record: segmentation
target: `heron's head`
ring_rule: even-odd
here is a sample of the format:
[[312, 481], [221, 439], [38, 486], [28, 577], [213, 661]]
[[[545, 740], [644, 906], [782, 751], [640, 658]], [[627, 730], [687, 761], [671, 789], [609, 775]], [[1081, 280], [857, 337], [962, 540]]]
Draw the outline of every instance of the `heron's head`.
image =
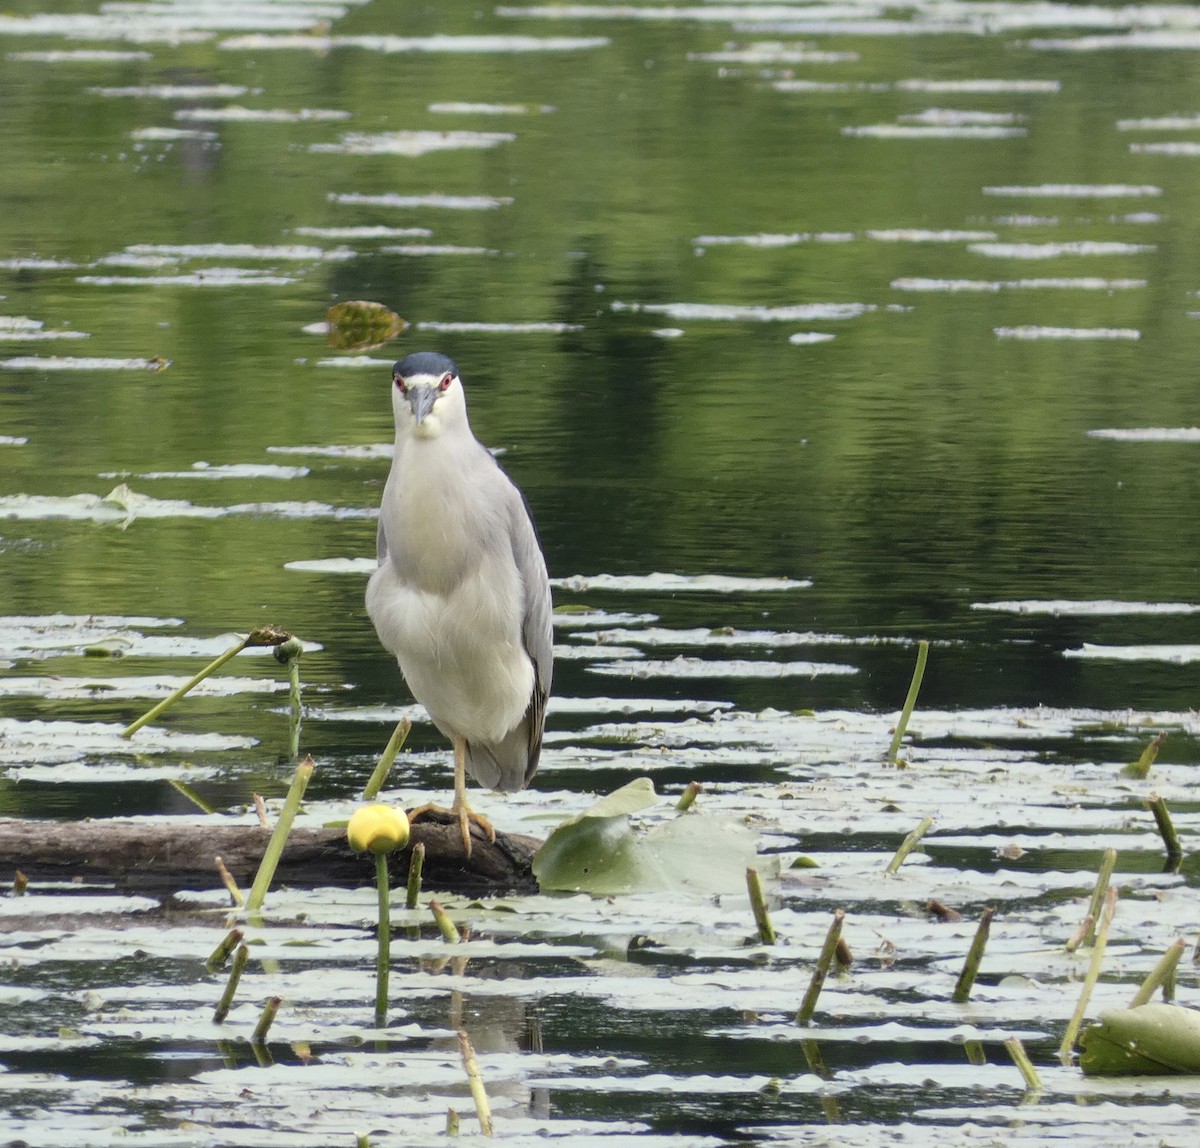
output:
[[447, 356], [433, 352], [416, 352], [394, 364], [392, 399], [397, 428], [419, 438], [434, 438], [453, 426], [466, 425], [465, 397], [457, 366]]

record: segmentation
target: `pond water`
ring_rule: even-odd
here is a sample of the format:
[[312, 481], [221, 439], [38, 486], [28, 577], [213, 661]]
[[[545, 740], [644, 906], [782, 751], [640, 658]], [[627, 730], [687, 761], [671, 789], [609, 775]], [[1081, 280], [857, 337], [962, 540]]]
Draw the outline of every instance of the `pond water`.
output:
[[[392, 1027], [373, 1031], [372, 892], [282, 891], [270, 899], [241, 1004], [222, 1029], [208, 1019], [221, 985], [203, 966], [225, 924], [219, 896], [198, 889], [147, 921], [145, 898], [44, 885], [0, 902], [0, 1133], [30, 1143], [228, 1144], [427, 1144], [443, 1137], [447, 1107], [471, 1111], [453, 1032], [470, 1031], [505, 1139], [610, 1144], [763, 1144], [1190, 1143], [1200, 1102], [1194, 1078], [1133, 1082], [1087, 1078], [1055, 1056], [1091, 953], [1062, 951], [1083, 915], [1102, 850], [1117, 847], [1120, 901], [1091, 1014], [1123, 1003], [1176, 935], [1196, 942], [1196, 867], [1167, 872], [1146, 797], [1166, 796], [1188, 851], [1200, 822], [1195, 795], [1200, 463], [1196, 403], [1200, 7], [1038, 3], [421, 6], [381, 0], [41, 4], [13, 0], [0, 23], [0, 816], [57, 819], [198, 813], [178, 781], [228, 817], [243, 817], [254, 792], [278, 800], [291, 777], [285, 678], [271, 660], [243, 656], [130, 748], [119, 728], [253, 626], [275, 622], [305, 639], [302, 750], [317, 761], [306, 818], [346, 818], [398, 716], [416, 711], [361, 602], [392, 433], [389, 363], [409, 350], [441, 349], [460, 365], [476, 435], [495, 449], [532, 504], [562, 613], [546, 753], [530, 792], [476, 801], [502, 828], [539, 834], [631, 778], [650, 776], [666, 801], [645, 816], [660, 824], [689, 780], [703, 782], [702, 813], [746, 822], [758, 833], [780, 944], [756, 945], [740, 867], [704, 856], [671, 892], [450, 902], [473, 935], [458, 962], [442, 968], [433, 924], [398, 912]], [[356, 298], [382, 302], [409, 323], [395, 342], [357, 355], [329, 349], [321, 323], [330, 304]], [[448, 749], [419, 720], [388, 796], [410, 804], [448, 789]], [[856, 962], [829, 984], [811, 1029], [793, 1017], [835, 908]], [[903, 771], [882, 764], [921, 638], [933, 643]], [[969, 1006], [948, 1000], [983, 906], [998, 908], [980, 981]], [[266, 1066], [245, 1042], [264, 998], [285, 997]], [[923, 852], [885, 883], [889, 855], [923, 816], [935, 817]], [[1002, 1042], [1023, 1038], [1045, 1085], [1032, 1104]], [[1147, 781], [1119, 775], [1161, 729], [1170, 731]], [[1190, 949], [1179, 974], [1179, 1000], [1197, 999]], [[961, 911], [961, 923], [930, 920], [930, 898]]]

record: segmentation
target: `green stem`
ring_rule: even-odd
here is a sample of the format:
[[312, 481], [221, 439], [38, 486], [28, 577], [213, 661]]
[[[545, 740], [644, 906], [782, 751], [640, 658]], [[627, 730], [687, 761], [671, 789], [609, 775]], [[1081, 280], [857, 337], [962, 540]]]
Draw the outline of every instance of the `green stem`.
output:
[[390, 948], [391, 929], [390, 918], [390, 895], [387, 853], [375, 854], [378, 898], [378, 929], [377, 978], [375, 1012], [375, 1024], [378, 1029], [386, 1028], [389, 994]]
[[249, 960], [249, 950], [245, 944], [240, 944], [235, 953], [226, 987], [214, 1012], [213, 1022], [217, 1024], [223, 1023], [229, 1013], [237, 986], [241, 976]]
[[750, 867], [746, 869], [746, 879], [750, 901], [760, 940], [763, 945], [773, 945], [776, 941], [776, 934], [770, 918], [759, 873], [756, 868]]
[[268, 1032], [275, 1019], [277, 1013], [283, 999], [281, 996], [273, 996], [268, 999], [258, 1022], [252, 1034], [251, 1044], [265, 1044]]
[[178, 792], [194, 804], [203, 812], [207, 814], [216, 814], [216, 809], [197, 794], [191, 786], [179, 779], [168, 779], [169, 784]]
[[702, 785], [696, 781], [689, 782], [679, 799], [676, 806], [677, 811], [684, 812], [691, 808], [697, 797], [702, 791]]
[[493, 1128], [489, 1102], [472, 1045], [466, 1032], [459, 1029], [458, 1037], [463, 1065], [468, 1077], [468, 1081], [482, 1133], [489, 1137], [493, 1136]]
[[917, 659], [907, 696], [886, 757], [887, 761], [896, 764], [899, 750], [918, 696], [928, 657], [929, 643], [926, 639], [918, 642]]
[[396, 726], [374, 770], [363, 791], [363, 799], [369, 801], [374, 799], [383, 787], [391, 768], [411, 729], [411, 721], [404, 717]]
[[429, 905], [443, 937], [448, 944], [458, 944], [461, 940], [460, 932], [441, 904], [437, 899], [431, 899]]
[[1014, 1063], [1021, 1073], [1028, 1090], [1041, 1090], [1042, 1083], [1039, 1075], [1027, 1054], [1020, 1039], [1014, 1036], [1005, 1040], [1004, 1045]]
[[223, 967], [231, 952], [242, 942], [244, 935], [242, 930], [236, 928], [229, 931], [207, 960], [206, 967], [209, 972], [214, 972], [219, 968]]
[[1100, 919], [1109, 883], [1115, 868], [1117, 853], [1115, 848], [1109, 847], [1104, 851], [1099, 868], [1097, 880], [1087, 913], [1093, 924], [1085, 931], [1083, 943], [1091, 945], [1094, 941], [1097, 923]]
[[298, 755], [302, 713], [301, 692], [299, 669], [300, 655], [296, 654], [288, 658], [287, 663], [290, 687], [289, 692], [290, 709], [289, 742], [289, 760], [295, 760]]
[[984, 909], [973, 941], [968, 953], [951, 999], [957, 1003], [964, 1003], [968, 1000], [979, 969], [990, 932], [990, 927], [995, 911], [992, 906]]
[[888, 865], [885, 871], [888, 875], [895, 875], [906, 858], [912, 851], [932, 825], [934, 819], [930, 816], [926, 816], [921, 822], [904, 840]]
[[406, 903], [406, 909], [411, 910], [416, 909], [421, 888], [423, 864], [426, 850], [424, 842], [419, 842], [411, 849], [407, 882]]
[[250, 642], [249, 635], [215, 659], [182, 686], [160, 702], [123, 730], [122, 737], [131, 738], [138, 730], [161, 714], [198, 684], [247, 647]]
[[261, 909], [286, 843], [287, 837], [315, 765], [310, 756], [297, 767], [276, 824], [264, 854], [246, 903], [246, 911], [252, 913]]
[[839, 908], [835, 912], [810, 982], [797, 1014], [797, 1023], [806, 1027], [810, 1022], [816, 1007], [817, 1000], [825, 982], [836, 952], [845, 915], [844, 910]]
[[1096, 935], [1090, 963], [1075, 1010], [1071, 1018], [1059, 1049], [1059, 1056], [1064, 1064], [1069, 1064], [1076, 1039], [1084, 1017], [1091, 994], [1099, 977], [1109, 930], [1115, 911], [1118, 890], [1111, 886], [1106, 893], [1104, 908]]
[[1136, 1008], [1148, 1003], [1161, 985], [1164, 991], [1164, 999], [1167, 999], [1167, 987], [1173, 980], [1176, 968], [1186, 946], [1186, 941], [1180, 937], [1168, 949], [1148, 975], [1130, 1003], [1129, 1008]]
[[231, 898], [235, 907], [240, 908], [245, 905], [245, 898], [237, 884], [236, 880], [225, 864], [222, 857], [217, 855], [214, 860], [218, 873]]
[[1166, 848], [1168, 863], [1177, 864], [1183, 859], [1183, 852], [1178, 835], [1165, 801], [1159, 794], [1153, 794], [1146, 803], [1153, 814]]

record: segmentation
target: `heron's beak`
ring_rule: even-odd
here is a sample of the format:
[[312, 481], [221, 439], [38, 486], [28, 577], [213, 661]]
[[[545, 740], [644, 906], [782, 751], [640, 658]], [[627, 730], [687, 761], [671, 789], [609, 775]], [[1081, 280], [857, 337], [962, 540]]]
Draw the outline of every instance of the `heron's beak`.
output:
[[433, 407], [438, 397], [438, 393], [432, 387], [424, 385], [410, 387], [407, 398], [413, 412], [415, 422], [419, 427]]

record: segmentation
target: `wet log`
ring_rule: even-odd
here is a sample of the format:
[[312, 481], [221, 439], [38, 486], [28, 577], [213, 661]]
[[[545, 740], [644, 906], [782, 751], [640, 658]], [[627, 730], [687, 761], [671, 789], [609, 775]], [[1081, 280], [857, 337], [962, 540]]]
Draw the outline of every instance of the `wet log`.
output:
[[[221, 886], [215, 858], [220, 857], [242, 889], [248, 892], [271, 833], [261, 826], [222, 824], [219, 818], [203, 823], [166, 818], [156, 821], [112, 819], [69, 822], [0, 819], [0, 880], [10, 880], [18, 869], [31, 880], [107, 880], [126, 890], [163, 895], [181, 889], [204, 889]], [[426, 851], [423, 869], [423, 888], [471, 896], [536, 891], [530, 863], [541, 842], [528, 836], [497, 833], [494, 844], [472, 823], [472, 856], [465, 858], [458, 823], [433, 813], [413, 825], [409, 846], [389, 857], [394, 886], [406, 881], [412, 845], [424, 843]], [[350, 851], [344, 828], [293, 827], [272, 884], [296, 887], [373, 885], [374, 858]]]

